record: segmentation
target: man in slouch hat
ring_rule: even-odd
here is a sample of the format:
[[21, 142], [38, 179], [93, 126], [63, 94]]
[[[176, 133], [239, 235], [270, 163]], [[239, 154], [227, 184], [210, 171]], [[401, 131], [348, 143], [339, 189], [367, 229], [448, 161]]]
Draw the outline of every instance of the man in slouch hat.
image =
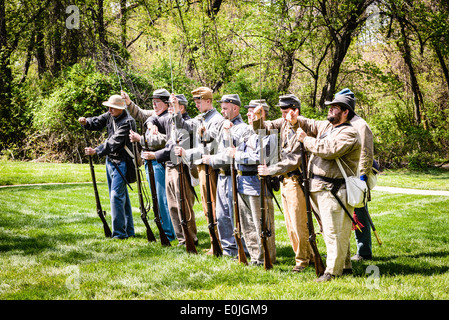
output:
[[95, 148], [86, 147], [85, 150], [86, 155], [91, 155], [106, 156], [106, 170], [110, 201], [111, 208], [112, 228], [112, 237], [116, 239], [124, 239], [135, 236], [133, 221], [132, 210], [127, 185], [126, 176], [127, 170], [126, 157], [129, 157], [127, 150], [132, 150], [132, 145], [129, 139], [129, 134], [130, 130], [135, 130], [136, 126], [135, 121], [127, 112], [125, 102], [120, 95], [113, 95], [102, 104], [108, 107], [108, 112], [98, 116], [86, 118], [81, 116], [78, 120], [85, 129], [98, 131], [107, 128], [108, 137], [106, 141]]
[[351, 125], [350, 121], [354, 115], [353, 100], [350, 95], [336, 95], [332, 101], [324, 102], [329, 108], [327, 120], [322, 121], [309, 119], [293, 114], [290, 122], [298, 127], [296, 138], [303, 143], [305, 148], [311, 155], [309, 162], [310, 189], [312, 202], [321, 219], [323, 230], [323, 236], [327, 249], [326, 268], [325, 273], [316, 281], [321, 282], [330, 280], [336, 276], [352, 272], [350, 257], [350, 238], [352, 226], [351, 217], [345, 212], [344, 205], [351, 214], [354, 209], [347, 204], [345, 180], [337, 164], [336, 159], [340, 159], [347, 176], [353, 175], [357, 172], [361, 147], [359, 135], [356, 129]]
[[[369, 126], [363, 118], [356, 114], [350, 121], [352, 125], [359, 133], [361, 145], [361, 151], [359, 165], [360, 179], [365, 181], [368, 183], [368, 179], [370, 176], [375, 174], [373, 170], [374, 157], [373, 153], [374, 149], [373, 142], [373, 135]], [[362, 230], [355, 229], [355, 236], [357, 247], [357, 253], [350, 259], [356, 261], [372, 259], [371, 229], [368, 217], [368, 204], [363, 208], [355, 208], [354, 211], [357, 218], [363, 226]], [[355, 95], [350, 89], [346, 88], [335, 94], [335, 96], [344, 95], [348, 96], [348, 102], [355, 112]], [[369, 185], [369, 183], [367, 187], [373, 187]]]

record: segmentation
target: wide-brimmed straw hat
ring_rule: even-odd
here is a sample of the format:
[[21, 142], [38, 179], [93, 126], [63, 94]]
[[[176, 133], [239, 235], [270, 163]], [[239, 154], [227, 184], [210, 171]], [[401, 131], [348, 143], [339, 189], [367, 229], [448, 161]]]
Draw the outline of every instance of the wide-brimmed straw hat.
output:
[[102, 103], [102, 104], [106, 106], [118, 109], [126, 109], [126, 107], [125, 100], [119, 95], [113, 95], [108, 99], [109, 100]]

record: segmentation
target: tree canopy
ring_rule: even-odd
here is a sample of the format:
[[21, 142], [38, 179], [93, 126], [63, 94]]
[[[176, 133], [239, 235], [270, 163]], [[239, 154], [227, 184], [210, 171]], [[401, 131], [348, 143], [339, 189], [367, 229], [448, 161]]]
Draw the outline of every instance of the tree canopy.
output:
[[82, 132], [76, 120], [79, 116], [91, 116], [106, 112], [100, 103], [123, 88], [141, 107], [150, 108], [152, 90], [163, 87], [186, 95], [190, 102], [188, 110], [194, 116], [197, 112], [191, 99], [191, 91], [198, 86], [207, 86], [213, 89], [216, 100], [224, 94], [238, 93], [245, 105], [252, 99], [265, 98], [272, 107], [269, 114], [272, 119], [281, 115], [275, 106], [281, 94], [292, 93], [301, 98], [303, 115], [315, 118], [325, 118], [324, 101], [331, 99], [336, 92], [347, 87], [356, 94], [356, 112], [366, 119], [375, 135], [375, 155], [383, 166], [400, 166], [406, 164], [410, 167], [421, 168], [433, 163], [444, 163], [449, 157], [449, 128], [447, 120], [449, 112], [449, 30], [448, 26], [449, 0], [302, 0], [298, 1], [248, 0], [89, 0], [85, 1], [63, 0], [0, 0], [0, 93], [1, 97], [0, 146], [3, 157], [81, 162], [83, 143]]

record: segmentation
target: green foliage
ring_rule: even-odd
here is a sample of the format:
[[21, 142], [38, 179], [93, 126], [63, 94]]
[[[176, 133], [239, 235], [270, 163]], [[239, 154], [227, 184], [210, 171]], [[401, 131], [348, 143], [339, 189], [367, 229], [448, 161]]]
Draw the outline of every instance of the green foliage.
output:
[[47, 158], [65, 161], [75, 161], [80, 154], [79, 150], [83, 147], [82, 130], [77, 118], [100, 115], [108, 110], [101, 103], [107, 100], [113, 91], [119, 92], [119, 86], [114, 84], [115, 78], [95, 71], [95, 64], [89, 60], [84, 63], [80, 63], [66, 69], [61, 75], [54, 90], [47, 96], [43, 96], [34, 103], [32, 108], [33, 120], [32, 126], [37, 134], [36, 139], [36, 155]]
[[233, 77], [232, 81], [225, 83], [220, 91], [222, 94], [215, 96], [215, 100], [219, 100], [223, 94], [238, 94], [240, 98], [242, 105], [240, 109], [240, 113], [245, 121], [247, 120], [247, 115], [246, 117], [247, 110], [244, 106], [248, 105], [251, 100], [265, 99], [270, 106], [270, 109], [268, 113], [268, 119], [275, 119], [281, 116], [280, 109], [274, 106], [278, 103], [279, 95], [276, 90], [270, 87], [271, 83], [261, 83], [259, 77], [259, 73], [253, 72], [246, 70], [240, 72]]
[[399, 104], [386, 104], [383, 112], [369, 118], [374, 137], [375, 153], [382, 167], [388, 167], [397, 168], [408, 164], [408, 169], [417, 170], [422, 170], [427, 168], [433, 164], [438, 159], [444, 156], [441, 152], [438, 142], [432, 136], [432, 131], [426, 129], [422, 126], [416, 126], [413, 121], [413, 115], [407, 107]]
[[[121, 1], [74, 1], [80, 10], [80, 29], [68, 29], [64, 24], [67, 15], [64, 10], [65, 2], [51, 0], [49, 5], [32, 0], [27, 6], [16, 0], [10, 0], [0, 14], [0, 20], [6, 22], [6, 29], [0, 30], [0, 37], [6, 41], [0, 52], [0, 94], [3, 105], [0, 111], [0, 151], [3, 158], [73, 161], [82, 161], [82, 130], [75, 120], [82, 115], [98, 115], [106, 110], [100, 103], [120, 89], [111, 54], [115, 54], [118, 71], [123, 88], [140, 107], [151, 108], [151, 92], [161, 87], [171, 90], [173, 73], [173, 91], [184, 94], [189, 101], [188, 112], [193, 117], [198, 112], [191, 98], [191, 91], [198, 86], [207, 86], [214, 89], [215, 100], [227, 93], [238, 93], [244, 106], [252, 99], [265, 98], [272, 107], [269, 113], [269, 119], [279, 118], [280, 112], [276, 105], [280, 94], [295, 93], [302, 101], [302, 115], [323, 120], [327, 109], [317, 103], [326, 98], [329, 85], [336, 80], [334, 92], [346, 87], [356, 93], [358, 113], [366, 119], [376, 133], [376, 157], [387, 167], [409, 166], [416, 169], [449, 159], [449, 128], [447, 124], [449, 113], [449, 77], [446, 71], [449, 55], [448, 4], [416, 0], [412, 6], [405, 2], [389, 0], [380, 2], [345, 0], [339, 2], [310, 0], [298, 1], [137, 1], [121, 9]], [[396, 41], [403, 32], [408, 40], [411, 64], [415, 71], [423, 102], [420, 108], [423, 121], [417, 126], [413, 113], [414, 93], [410, 84], [410, 64], [403, 61], [404, 41]], [[333, 56], [342, 49], [346, 52], [337, 59]], [[102, 141], [99, 134], [92, 136], [96, 143]], [[362, 22], [367, 21], [353, 30], [351, 26]], [[350, 30], [351, 38], [345, 37], [345, 32]], [[242, 108], [242, 115], [246, 121], [246, 110]], [[400, 19], [405, 28], [402, 33]], [[366, 10], [367, 4], [375, 4]], [[378, 13], [368, 17], [371, 11]]]
[[192, 117], [198, 114], [198, 110], [196, 107], [192, 97], [192, 91], [201, 85], [192, 79], [188, 77], [182, 72], [178, 57], [174, 56], [175, 55], [171, 52], [166, 56], [158, 55], [156, 59], [157, 62], [154, 64], [149, 74], [149, 78], [154, 89], [163, 88], [172, 93], [172, 84], [173, 86], [173, 90], [175, 94], [184, 94], [188, 101], [187, 113]]

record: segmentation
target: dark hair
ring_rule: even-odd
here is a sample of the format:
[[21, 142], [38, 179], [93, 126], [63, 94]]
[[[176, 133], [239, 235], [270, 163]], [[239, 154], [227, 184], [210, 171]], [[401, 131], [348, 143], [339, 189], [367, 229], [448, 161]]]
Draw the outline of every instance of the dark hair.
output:
[[349, 121], [355, 116], [355, 112], [349, 108], [345, 106], [339, 105], [342, 111], [348, 110], [348, 114], [347, 119]]

